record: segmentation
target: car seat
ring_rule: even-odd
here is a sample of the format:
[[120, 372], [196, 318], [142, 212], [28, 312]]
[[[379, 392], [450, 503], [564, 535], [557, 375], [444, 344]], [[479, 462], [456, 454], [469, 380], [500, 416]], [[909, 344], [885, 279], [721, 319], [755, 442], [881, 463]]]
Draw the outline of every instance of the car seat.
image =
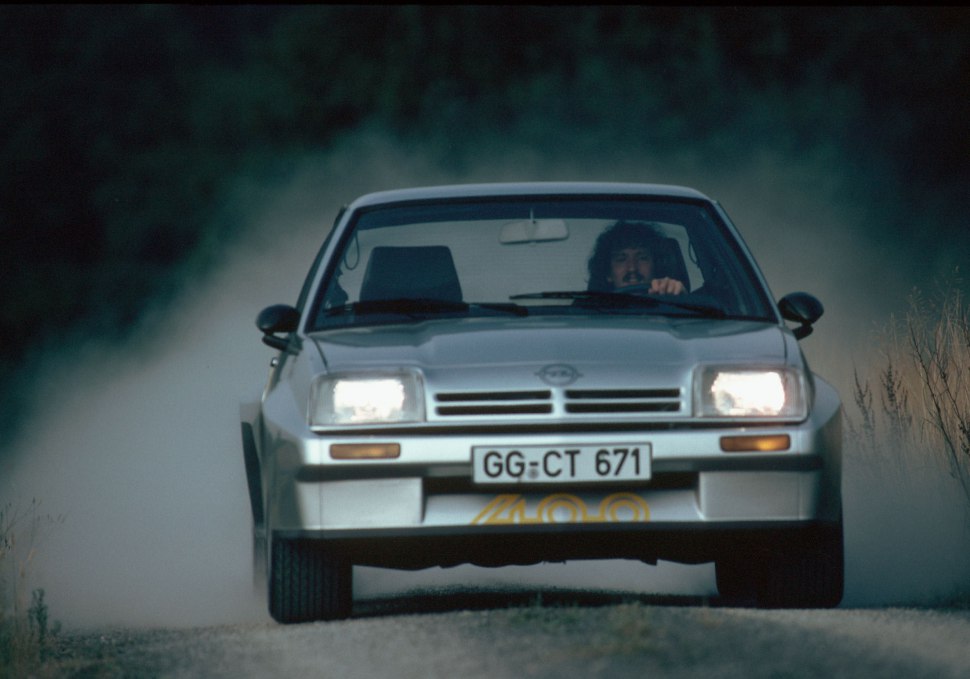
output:
[[689, 293], [690, 289], [690, 281], [679, 243], [675, 238], [664, 237], [650, 243], [654, 250], [654, 277], [659, 278], [668, 277], [682, 282]]
[[372, 301], [402, 299], [431, 299], [458, 302], [462, 301], [462, 292], [450, 249], [446, 246], [427, 246], [405, 247], [379, 246], [373, 248], [364, 275], [360, 292], [360, 301]]

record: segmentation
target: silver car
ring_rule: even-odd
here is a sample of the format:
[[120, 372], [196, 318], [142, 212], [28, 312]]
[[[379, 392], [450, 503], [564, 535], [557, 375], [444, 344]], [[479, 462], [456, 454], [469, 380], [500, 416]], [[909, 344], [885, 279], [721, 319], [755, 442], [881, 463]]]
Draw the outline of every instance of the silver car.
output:
[[253, 517], [255, 560], [266, 579], [270, 614], [281, 623], [348, 617], [352, 609], [352, 565], [413, 569], [468, 563], [491, 566], [577, 559], [634, 559], [716, 564], [716, 584], [724, 601], [771, 607], [830, 607], [842, 598], [841, 402], [834, 388], [812, 373], [798, 344], [823, 312], [817, 298], [795, 292], [776, 302], [735, 227], [719, 204], [689, 187], [610, 183], [512, 183], [417, 188], [364, 195], [342, 210], [318, 254], [294, 306], [270, 305], [256, 319], [264, 341], [277, 352], [261, 399], [241, 406], [243, 448]]

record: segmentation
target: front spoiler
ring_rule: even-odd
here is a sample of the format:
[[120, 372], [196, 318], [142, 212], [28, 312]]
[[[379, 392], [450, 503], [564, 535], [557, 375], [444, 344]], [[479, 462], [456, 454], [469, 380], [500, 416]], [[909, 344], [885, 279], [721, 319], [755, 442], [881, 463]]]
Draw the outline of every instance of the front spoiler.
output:
[[447, 567], [468, 564], [493, 567], [588, 559], [633, 559], [651, 563], [662, 560], [684, 563], [706, 563], [725, 557], [747, 554], [757, 561], [759, 552], [785, 551], [797, 545], [814, 542], [818, 533], [840, 528], [839, 524], [816, 521], [728, 522], [691, 525], [664, 522], [604, 524], [591, 529], [588, 525], [567, 524], [480, 526], [470, 531], [465, 527], [439, 527], [418, 529], [325, 530], [275, 531], [274, 537], [286, 539], [305, 539], [323, 541], [330, 552], [358, 565], [402, 569], [420, 569], [438, 566]]

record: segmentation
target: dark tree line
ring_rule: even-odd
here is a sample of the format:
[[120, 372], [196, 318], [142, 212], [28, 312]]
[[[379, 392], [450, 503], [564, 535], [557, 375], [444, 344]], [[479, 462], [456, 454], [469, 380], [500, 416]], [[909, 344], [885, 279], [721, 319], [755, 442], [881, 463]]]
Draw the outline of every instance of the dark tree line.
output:
[[[232, 224], [217, 215], [221, 197], [236, 175], [276, 172], [280, 158], [327, 149], [339, 135], [367, 122], [413, 142], [507, 139], [543, 151], [586, 144], [633, 144], [660, 152], [690, 144], [716, 159], [744, 152], [750, 142], [799, 148], [835, 143], [865, 171], [890, 180], [901, 206], [932, 205], [954, 237], [963, 237], [970, 170], [970, 11], [960, 8], [705, 8], [497, 6], [127, 6], [17, 5], [0, 8], [0, 273], [0, 385], [13, 385], [25, 357], [46, 338], [80, 325], [121, 337], [149, 300], [170, 294], [187, 267], [206, 268], [205, 242], [232, 237]], [[9, 429], [16, 412], [16, 388], [7, 387], [0, 398], [0, 436]], [[562, 128], [586, 132], [564, 141]], [[903, 209], [897, 229], [912, 216]]]

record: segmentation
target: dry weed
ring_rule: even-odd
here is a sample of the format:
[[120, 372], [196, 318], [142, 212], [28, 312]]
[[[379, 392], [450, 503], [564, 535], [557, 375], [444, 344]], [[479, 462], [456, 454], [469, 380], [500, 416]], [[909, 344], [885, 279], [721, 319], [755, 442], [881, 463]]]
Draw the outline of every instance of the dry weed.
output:
[[953, 286], [936, 301], [929, 300], [919, 293], [912, 294], [909, 311], [901, 321], [892, 320], [881, 339], [881, 348], [877, 353], [881, 362], [878, 377], [878, 408], [869, 379], [855, 375], [854, 399], [859, 419], [848, 418], [848, 432], [858, 450], [875, 460], [882, 450], [897, 450], [918, 465], [940, 465], [958, 481], [970, 507], [970, 308], [957, 286]]
[[36, 555], [37, 546], [47, 528], [64, 519], [39, 513], [40, 502], [34, 500], [25, 511], [17, 511], [9, 504], [0, 509], [0, 677], [14, 677], [32, 675], [45, 659], [51, 637], [57, 633], [59, 626], [50, 624], [44, 589], [33, 589], [28, 600], [30, 567]]

